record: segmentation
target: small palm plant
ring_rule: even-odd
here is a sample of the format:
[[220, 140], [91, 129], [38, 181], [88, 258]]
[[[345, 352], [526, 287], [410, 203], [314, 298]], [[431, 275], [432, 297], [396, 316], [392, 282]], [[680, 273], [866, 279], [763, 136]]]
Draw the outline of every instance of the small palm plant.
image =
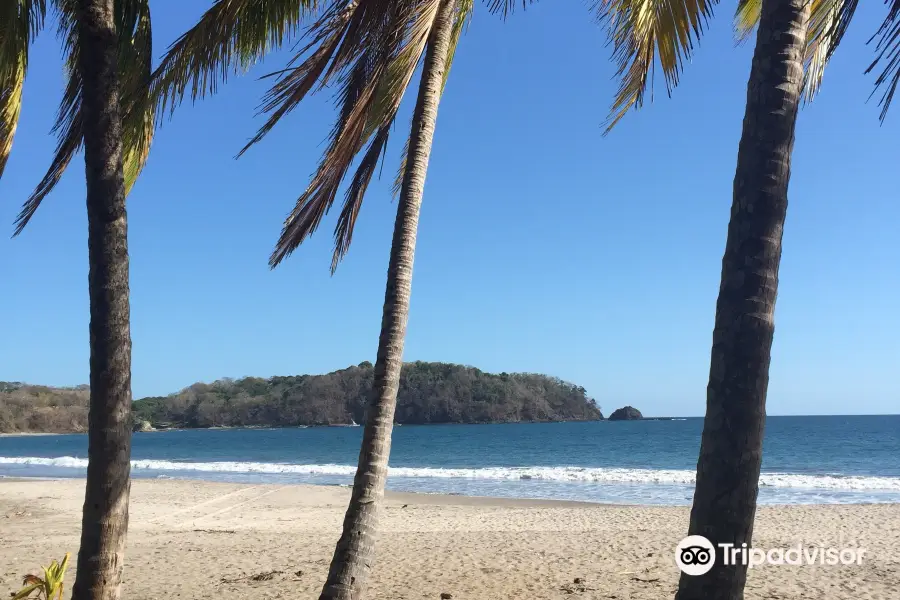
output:
[[23, 600], [30, 597], [40, 600], [62, 600], [64, 591], [64, 579], [70, 556], [67, 552], [61, 562], [53, 560], [48, 567], [43, 567], [43, 578], [30, 574], [23, 578], [23, 588], [12, 594], [11, 600]]

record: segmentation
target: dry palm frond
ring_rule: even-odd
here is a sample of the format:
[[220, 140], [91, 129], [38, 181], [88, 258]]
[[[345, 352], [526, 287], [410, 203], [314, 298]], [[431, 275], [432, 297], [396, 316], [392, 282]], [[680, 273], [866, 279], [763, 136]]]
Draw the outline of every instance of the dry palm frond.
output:
[[[379, 159], [386, 149], [390, 127], [393, 123], [401, 101], [416, 68], [424, 54], [440, 1], [435, 1], [422, 8], [422, 13], [410, 15], [414, 20], [409, 29], [409, 40], [391, 62], [377, 88], [367, 119], [367, 125], [362, 138], [367, 139], [377, 130], [375, 137], [357, 169], [356, 175], [346, 193], [344, 206], [334, 232], [335, 246], [331, 267], [332, 274], [349, 248], [356, 219], [366, 190]], [[405, 166], [408, 143], [407, 137], [402, 162]], [[468, 4], [471, 8], [471, 2], [464, 0], [462, 4]], [[446, 83], [446, 70], [442, 87]]]
[[218, 0], [201, 18], [199, 22], [170, 46], [162, 62], [155, 72], [152, 95], [161, 117], [168, 107], [170, 114], [182, 100], [189, 86], [192, 101], [216, 91], [219, 83], [225, 81], [230, 73], [244, 72], [268, 52], [286, 43], [298, 32], [303, 21], [318, 10], [319, 0]]
[[[355, 158], [366, 149], [345, 196], [343, 209], [335, 230], [335, 250], [332, 262], [332, 272], [349, 247], [355, 222], [366, 190], [389, 138], [389, 132], [404, 94], [426, 47], [441, 0], [416, 0], [406, 3], [377, 0], [360, 0], [343, 26], [342, 42], [333, 53], [330, 68], [322, 68], [324, 79], [340, 71], [339, 116], [330, 136], [331, 141], [310, 184], [289, 216], [270, 260], [270, 266], [276, 266], [314, 231], [335, 200], [338, 189]], [[276, 91], [286, 102], [299, 102], [286, 86]], [[293, 85], [297, 89], [310, 87], [302, 78]], [[292, 77], [289, 73], [273, 90]], [[271, 102], [268, 108], [277, 110]]]
[[870, 73], [883, 59], [886, 63], [883, 70], [878, 77], [875, 84], [876, 90], [882, 86], [886, 86], [879, 103], [881, 107], [880, 120], [883, 122], [900, 81], [900, 0], [885, 0], [890, 4], [888, 14], [877, 32], [872, 39], [879, 38], [876, 48], [878, 54], [875, 60], [865, 72]]
[[642, 105], [648, 82], [652, 85], [652, 72], [658, 59], [663, 74], [668, 94], [677, 86], [684, 61], [690, 58], [695, 42], [700, 36], [718, 0], [596, 0], [594, 8], [600, 19], [608, 24], [613, 50], [613, 57], [618, 66], [617, 75], [622, 79], [606, 124], [606, 134], [623, 118], [629, 109]]
[[[804, 61], [804, 76], [803, 91], [805, 103], [811, 102], [820, 89], [825, 69], [831, 57], [843, 38], [858, 5], [858, 0], [812, 0], [811, 10]], [[762, 0], [740, 0], [735, 16], [735, 32], [739, 43], [749, 39], [759, 22]]]
[[3, 173], [11, 150], [21, 108], [22, 90], [28, 62], [28, 52], [30, 43], [43, 27], [46, 14], [46, 0], [23, 0], [11, 1], [7, 0], [0, 9], [0, 77], [0, 177]]
[[[298, 51], [285, 70], [265, 76], [270, 77], [277, 76], [276, 82], [265, 95], [259, 113], [271, 113], [268, 120], [238, 154], [239, 157], [252, 146], [260, 141], [278, 122], [284, 116], [296, 107], [318, 83], [319, 90], [326, 85], [334, 71], [347, 65], [336, 63], [336, 55], [351, 28], [350, 23], [357, 5], [354, 1], [349, 6], [343, 7], [334, 6], [314, 24], [310, 28], [306, 36], [312, 40]], [[300, 58], [315, 47], [316, 49], [310, 56], [300, 63]], [[357, 20], [355, 30], [359, 29]]]
[[[152, 34], [148, 0], [117, 0], [115, 4], [116, 27], [119, 32], [118, 59], [120, 78], [120, 99], [123, 139], [123, 169], [127, 193], [131, 189], [146, 160], [153, 134], [153, 106], [149, 98], [152, 52]], [[33, 216], [43, 200], [57, 184], [68, 165], [83, 144], [83, 124], [81, 97], [83, 83], [78, 65], [80, 50], [76, 25], [77, 11], [76, 0], [58, 0], [59, 14], [59, 33], [64, 42], [68, 80], [53, 129], [58, 138], [57, 148], [50, 167], [34, 191], [24, 204], [16, 220], [14, 235], [20, 234]]]

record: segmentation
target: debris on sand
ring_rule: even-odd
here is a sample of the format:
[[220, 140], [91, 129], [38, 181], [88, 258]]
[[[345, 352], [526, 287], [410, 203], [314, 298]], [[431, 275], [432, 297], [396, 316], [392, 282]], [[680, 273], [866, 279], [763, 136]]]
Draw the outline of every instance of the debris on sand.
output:
[[277, 575], [283, 574], [285, 572], [278, 570], [274, 570], [272, 571], [263, 572], [253, 575], [247, 575], [235, 578], [227, 578], [225, 577], [221, 578], [220, 583], [231, 584], [247, 581], [258, 582], [270, 581]]

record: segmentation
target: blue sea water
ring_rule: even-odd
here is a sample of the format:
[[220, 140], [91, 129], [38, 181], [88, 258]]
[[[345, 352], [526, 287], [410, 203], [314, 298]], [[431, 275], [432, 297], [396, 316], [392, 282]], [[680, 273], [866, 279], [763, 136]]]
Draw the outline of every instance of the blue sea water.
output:
[[[531, 424], [402, 426], [394, 429], [388, 489], [408, 491], [507, 497], [544, 498], [639, 504], [690, 504], [702, 425], [700, 417], [681, 420]], [[900, 502], [900, 415], [872, 416], [768, 417], [759, 500], [765, 504]], [[133, 473], [135, 477], [169, 477], [241, 482], [351, 484], [363, 428], [328, 428], [188, 430], [136, 433], [133, 442]], [[84, 434], [42, 436], [0, 437], [0, 477], [82, 477], [86, 466], [87, 438]]]

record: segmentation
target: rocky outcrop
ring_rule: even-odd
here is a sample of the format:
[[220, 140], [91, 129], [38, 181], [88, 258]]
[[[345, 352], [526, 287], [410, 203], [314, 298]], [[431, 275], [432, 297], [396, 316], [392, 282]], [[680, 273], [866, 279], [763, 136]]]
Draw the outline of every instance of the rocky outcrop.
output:
[[149, 421], [144, 420], [135, 423], [133, 427], [133, 432], [151, 432], [156, 430]]
[[608, 420], [613, 421], [639, 420], [643, 419], [641, 412], [635, 408], [630, 406], [626, 406], [616, 410], [610, 415]]

